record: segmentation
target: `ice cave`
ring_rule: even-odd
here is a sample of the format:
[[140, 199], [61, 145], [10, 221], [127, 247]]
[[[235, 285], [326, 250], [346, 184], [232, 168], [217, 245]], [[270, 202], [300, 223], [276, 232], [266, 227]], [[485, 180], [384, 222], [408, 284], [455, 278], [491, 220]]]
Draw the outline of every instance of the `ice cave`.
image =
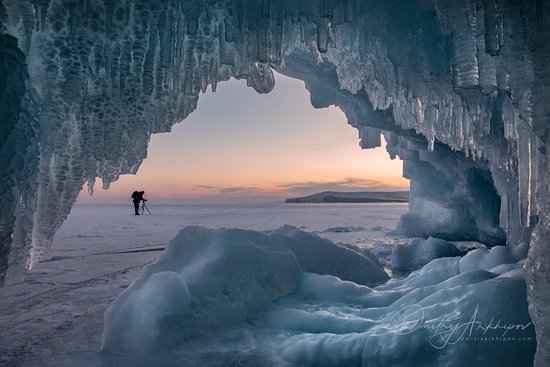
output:
[[[244, 79], [257, 93], [269, 93], [274, 87], [273, 71], [304, 81], [315, 109], [335, 105], [345, 113], [349, 124], [358, 129], [363, 149], [378, 147], [384, 135], [389, 155], [403, 160], [404, 174], [411, 182], [409, 212], [402, 216], [396, 229], [404, 236], [427, 239], [413, 242], [423, 268], [406, 280], [384, 284], [388, 277], [365, 255], [359, 261], [343, 250], [288, 225], [268, 233], [190, 227], [180, 232], [162, 256], [113, 302], [106, 314], [101, 350], [136, 352], [190, 342], [206, 328], [219, 329], [256, 317], [258, 327], [305, 331], [309, 334], [289, 335], [277, 342], [282, 360], [290, 365], [371, 366], [550, 366], [550, 219], [549, 215], [550, 81], [550, 2], [541, 0], [118, 0], [0, 0], [0, 285], [16, 284], [47, 253], [56, 232], [65, 221], [84, 183], [92, 194], [97, 177], [106, 188], [124, 174], [136, 173], [146, 156], [150, 134], [168, 131], [195, 110], [200, 94], [231, 78]], [[516, 317], [525, 303], [536, 334], [536, 351], [530, 359], [518, 360], [509, 346], [497, 351], [471, 344], [428, 350], [416, 339], [398, 332], [382, 337], [380, 319], [389, 326], [400, 308], [423, 304], [427, 315], [472, 311], [462, 300], [470, 297], [503, 316]], [[304, 311], [285, 307], [289, 297], [305, 297], [357, 304], [340, 322], [332, 316], [315, 318]], [[462, 257], [444, 256], [446, 241], [478, 241], [488, 248]], [[250, 270], [248, 281], [230, 271], [244, 256], [257, 262], [259, 268]], [[221, 292], [233, 303], [219, 314], [215, 298]], [[327, 259], [341, 257], [351, 268], [334, 266]], [[222, 242], [227, 244], [224, 259], [212, 255]], [[188, 278], [202, 266], [206, 281]], [[407, 261], [406, 249], [400, 249], [393, 262]], [[147, 317], [138, 318], [140, 307], [150, 307]], [[278, 306], [267, 312], [273, 301]]]

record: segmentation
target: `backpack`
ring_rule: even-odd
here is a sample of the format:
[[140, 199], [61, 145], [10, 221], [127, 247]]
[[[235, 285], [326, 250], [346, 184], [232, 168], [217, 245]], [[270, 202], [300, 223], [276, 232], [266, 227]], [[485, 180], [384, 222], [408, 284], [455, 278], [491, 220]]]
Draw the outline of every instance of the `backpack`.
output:
[[138, 191], [134, 191], [131, 196], [131, 198], [135, 199], [138, 195]]

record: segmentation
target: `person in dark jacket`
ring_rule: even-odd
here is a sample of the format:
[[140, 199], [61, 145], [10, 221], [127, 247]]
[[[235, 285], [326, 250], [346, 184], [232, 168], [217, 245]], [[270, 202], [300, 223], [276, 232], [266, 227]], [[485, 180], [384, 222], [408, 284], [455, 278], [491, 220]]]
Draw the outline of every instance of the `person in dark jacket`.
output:
[[139, 205], [141, 201], [146, 201], [143, 196], [144, 196], [144, 191], [134, 191], [132, 195], [130, 196], [132, 197], [135, 211], [135, 215], [139, 215]]

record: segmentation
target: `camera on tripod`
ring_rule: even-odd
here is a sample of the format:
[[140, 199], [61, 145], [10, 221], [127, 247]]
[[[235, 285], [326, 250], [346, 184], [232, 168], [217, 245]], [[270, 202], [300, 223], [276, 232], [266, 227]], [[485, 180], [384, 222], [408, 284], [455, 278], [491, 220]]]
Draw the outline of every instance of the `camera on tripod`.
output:
[[144, 216], [145, 212], [146, 210], [148, 214], [151, 215], [151, 213], [149, 209], [145, 203], [148, 200], [146, 199], [142, 199], [141, 206], [139, 209], [140, 212], [142, 216], [143, 214]]

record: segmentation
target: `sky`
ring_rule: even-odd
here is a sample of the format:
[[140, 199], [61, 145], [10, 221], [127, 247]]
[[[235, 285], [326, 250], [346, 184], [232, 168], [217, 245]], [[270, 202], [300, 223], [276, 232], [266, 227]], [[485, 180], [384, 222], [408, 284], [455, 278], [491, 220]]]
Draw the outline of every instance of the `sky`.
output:
[[78, 199], [78, 203], [126, 202], [134, 190], [144, 190], [148, 198], [160, 202], [215, 203], [270, 202], [284, 201], [287, 197], [302, 196], [328, 190], [343, 191], [358, 191], [407, 190], [410, 182], [402, 178], [402, 161], [390, 159], [384, 147], [366, 150], [360, 148], [357, 130], [349, 125], [343, 113], [334, 106], [323, 109], [313, 109], [303, 82], [276, 73], [276, 86], [271, 93], [262, 96], [246, 86], [246, 81], [233, 80], [219, 84], [216, 93], [210, 91], [200, 96], [197, 109], [187, 119], [173, 127], [172, 132], [152, 135], [147, 156], [136, 175], [124, 175], [105, 192], [98, 183], [92, 197], [84, 189]]

